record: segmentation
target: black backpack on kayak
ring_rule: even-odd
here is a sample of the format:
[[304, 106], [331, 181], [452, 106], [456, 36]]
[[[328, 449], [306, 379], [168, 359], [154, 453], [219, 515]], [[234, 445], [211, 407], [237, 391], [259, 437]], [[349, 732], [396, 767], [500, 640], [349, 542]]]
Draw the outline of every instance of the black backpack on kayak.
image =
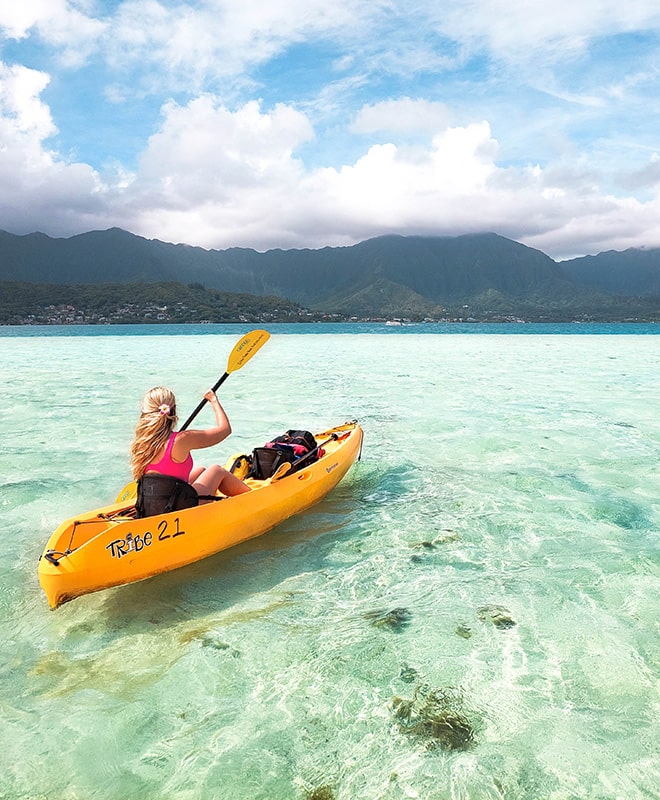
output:
[[254, 448], [250, 457], [251, 465], [248, 476], [260, 480], [271, 478], [283, 463], [290, 463], [292, 472], [319, 459], [319, 452], [316, 440], [311, 432], [303, 430], [288, 430], [285, 434], [279, 435], [262, 447]]
[[311, 432], [304, 430], [288, 430], [285, 434], [275, 437], [270, 444], [281, 445], [285, 445], [294, 448], [294, 452], [298, 453], [299, 457], [305, 454], [299, 451], [298, 448], [304, 448], [307, 453], [317, 448], [317, 443], [315, 437]]

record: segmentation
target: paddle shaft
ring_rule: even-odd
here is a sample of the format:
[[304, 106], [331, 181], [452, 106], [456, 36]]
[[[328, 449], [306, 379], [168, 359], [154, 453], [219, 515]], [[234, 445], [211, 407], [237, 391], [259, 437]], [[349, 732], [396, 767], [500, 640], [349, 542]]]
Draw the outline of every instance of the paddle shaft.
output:
[[[239, 370], [263, 345], [270, 338], [270, 334], [264, 330], [254, 330], [242, 338], [235, 346], [229, 356], [226, 372], [221, 377], [212, 388], [215, 393], [221, 385], [229, 376], [231, 372]], [[181, 431], [185, 430], [192, 422], [207, 402], [206, 398], [203, 398], [187, 420], [179, 429]]]
[[304, 455], [299, 458], [295, 463], [296, 471], [299, 467], [300, 463], [308, 459], [315, 454], [326, 445], [333, 441], [335, 441], [339, 438], [337, 434], [333, 433], [327, 440], [321, 443], [317, 444], [317, 446]]
[[[186, 430], [208, 401], [204, 397], [195, 409], [179, 430], [182, 431]], [[225, 372], [220, 379], [216, 382], [212, 388], [215, 393], [222, 384], [229, 376], [230, 372]]]

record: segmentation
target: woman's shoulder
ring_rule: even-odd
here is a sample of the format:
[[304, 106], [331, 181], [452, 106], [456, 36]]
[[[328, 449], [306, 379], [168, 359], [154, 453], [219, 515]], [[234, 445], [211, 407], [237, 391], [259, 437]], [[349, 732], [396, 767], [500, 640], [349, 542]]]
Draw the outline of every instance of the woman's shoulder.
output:
[[222, 432], [220, 434], [218, 429], [211, 428], [209, 429], [189, 429], [177, 433], [176, 438], [176, 443], [178, 448], [185, 447], [192, 450], [207, 447], [216, 444], [226, 438], [226, 433]]
[[196, 439], [200, 434], [204, 434], [204, 430], [194, 429], [187, 429], [183, 431], [174, 431], [172, 435], [173, 440], [184, 442], [188, 440], [192, 441]]

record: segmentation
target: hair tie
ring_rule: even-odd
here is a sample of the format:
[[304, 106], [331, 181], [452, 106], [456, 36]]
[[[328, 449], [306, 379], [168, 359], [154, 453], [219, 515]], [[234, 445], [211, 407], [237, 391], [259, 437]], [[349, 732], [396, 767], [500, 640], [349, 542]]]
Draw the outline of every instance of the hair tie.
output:
[[158, 412], [162, 415], [165, 416], [170, 416], [171, 412], [171, 409], [169, 405], [165, 404], [161, 404], [158, 408]]

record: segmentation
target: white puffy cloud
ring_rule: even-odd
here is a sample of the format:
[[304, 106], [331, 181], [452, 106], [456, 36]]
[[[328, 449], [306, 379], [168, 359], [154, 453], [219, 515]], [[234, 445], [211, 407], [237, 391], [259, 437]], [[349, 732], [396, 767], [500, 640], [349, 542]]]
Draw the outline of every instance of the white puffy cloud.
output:
[[[649, 0], [619, 4], [609, 0], [558, 0], [551, 5], [537, 0], [420, 0], [412, 6], [402, 0], [277, 0], [259, 7], [241, 0], [123, 0], [24, 0], [0, 6], [0, 28], [6, 39], [49, 45], [58, 56], [50, 75], [18, 65], [0, 65], [0, 227], [21, 232], [37, 229], [60, 236], [115, 224], [149, 237], [215, 247], [241, 245], [261, 248], [345, 244], [384, 232], [446, 234], [490, 229], [561, 256], [613, 247], [660, 243], [655, 127], [645, 118], [654, 113], [647, 99], [656, 71], [643, 61], [634, 74], [611, 71], [607, 82], [590, 77], [568, 83], [561, 69], [594, 36], [645, 28], [649, 41], [659, 27], [660, 10]], [[92, 94], [140, 115], [142, 94], [153, 91], [162, 107], [162, 116], [122, 164], [111, 150], [99, 155], [95, 169], [57, 152], [58, 96], [72, 72], [56, 73], [63, 60], [73, 69], [93, 54], [102, 79]], [[320, 82], [289, 93], [286, 71], [291, 47], [301, 43], [305, 52], [331, 42]], [[278, 55], [278, 91], [265, 87], [268, 103], [256, 100], [255, 86], [268, 73], [255, 71]], [[493, 96], [491, 87], [516, 77], [518, 67], [532, 75], [509, 92]], [[445, 78], [476, 54], [480, 72]], [[534, 114], [517, 91], [520, 87], [545, 99]], [[418, 86], [403, 81], [408, 72], [426, 71]], [[387, 99], [389, 82], [403, 89]], [[438, 80], [429, 87], [428, 76], [435, 69]]]
[[429, 149], [400, 150], [393, 143], [374, 146], [353, 165], [339, 169], [319, 169], [306, 181], [314, 193], [332, 200], [335, 212], [348, 218], [377, 221], [379, 225], [405, 227], [415, 218], [418, 225], [438, 224], [440, 220], [439, 212], [449, 202], [455, 207], [456, 201], [461, 196], [473, 198], [487, 192], [487, 183], [495, 168], [492, 158], [497, 146], [491, 138], [488, 123], [480, 123], [463, 128], [449, 129], [435, 137]]
[[163, 107], [160, 129], [152, 135], [132, 175], [123, 170], [102, 177], [85, 164], [69, 164], [45, 146], [55, 129], [48, 109], [39, 98], [49, 76], [22, 68], [3, 66], [0, 72], [0, 211], [4, 226], [22, 232], [38, 229], [58, 236], [118, 225], [146, 237], [218, 248], [247, 245], [258, 249], [348, 244], [383, 233], [448, 234], [492, 230], [561, 257], [625, 246], [660, 244], [659, 200], [640, 201], [600, 193], [596, 174], [555, 167], [499, 165], [499, 147], [487, 121], [442, 129], [426, 142], [404, 147], [391, 142], [368, 147], [354, 162], [338, 167], [307, 168], [296, 153], [314, 138], [313, 126], [302, 112], [282, 103], [266, 111], [254, 100], [233, 111], [208, 94], [181, 106], [171, 101]]
[[160, 131], [152, 136], [140, 160], [139, 168], [124, 198], [133, 229], [150, 236], [165, 229], [175, 241], [191, 241], [208, 246], [244, 244], [269, 238], [269, 243], [274, 245], [280, 218], [294, 205], [299, 183], [304, 173], [303, 165], [294, 155], [294, 150], [313, 136], [312, 126], [303, 114], [288, 106], [278, 105], [269, 112], [262, 112], [259, 103], [251, 101], [233, 113], [209, 96], [202, 96], [183, 107], [170, 102], [163, 108], [163, 123]]
[[35, 229], [57, 228], [61, 224], [66, 232], [79, 232], [80, 217], [96, 205], [94, 194], [99, 186], [94, 171], [87, 165], [66, 163], [44, 145], [57, 131], [48, 108], [39, 97], [49, 82], [47, 74], [20, 66], [7, 66], [0, 61], [0, 212], [3, 226], [25, 232]]
[[22, 0], [21, 2], [15, 3], [6, 2], [0, 5], [0, 27], [9, 38], [19, 39], [25, 37], [31, 28], [41, 21], [66, 13], [67, 0]]
[[373, 146], [352, 165], [308, 171], [294, 154], [297, 148], [312, 136], [311, 126], [303, 114], [282, 105], [265, 114], [256, 103], [248, 103], [234, 114], [205, 96], [184, 107], [170, 105], [165, 108], [162, 131], [152, 137], [129, 192], [132, 229], [146, 235], [161, 236], [178, 241], [194, 241], [209, 247], [250, 246], [265, 248], [279, 246], [318, 246], [328, 243], [348, 243], [373, 234], [396, 230], [435, 231], [458, 227], [481, 230], [484, 218], [475, 217], [475, 204], [488, 202], [488, 181], [497, 168], [494, 163], [497, 148], [487, 123], [443, 131], [428, 148], [398, 149], [393, 143]]
[[218, 191], [224, 195], [227, 189], [217, 186], [216, 181], [229, 188], [243, 185], [248, 176], [252, 176], [250, 183], [260, 179], [278, 180], [291, 165], [293, 150], [314, 135], [311, 126], [303, 114], [286, 105], [276, 105], [271, 112], [262, 112], [257, 101], [249, 102], [233, 113], [209, 95], [194, 99], [185, 107], [169, 102], [163, 109], [164, 120], [161, 130], [152, 137], [141, 160], [141, 177], [150, 180], [155, 178], [159, 181], [189, 177], [198, 183], [204, 196], [215, 196]]
[[19, 135], [33, 143], [38, 143], [44, 138], [53, 134], [56, 129], [52, 120], [50, 109], [40, 100], [40, 94], [48, 84], [50, 79], [48, 75], [42, 72], [15, 65], [10, 66], [0, 62], [0, 120], [2, 127], [4, 148], [13, 145], [13, 135]]
[[537, 165], [510, 167], [498, 166], [498, 145], [486, 121], [440, 131], [426, 146], [399, 147], [392, 143], [372, 146], [352, 164], [307, 170], [294, 153], [313, 133], [304, 115], [283, 105], [267, 113], [253, 102], [232, 113], [206, 96], [185, 107], [171, 105], [164, 109], [163, 128], [151, 140], [132, 185], [115, 212], [127, 215], [125, 226], [145, 236], [218, 248], [247, 245], [259, 249], [350, 244], [370, 236], [388, 233], [448, 234], [492, 230], [539, 248], [556, 257], [576, 255], [581, 218], [590, 221], [586, 239], [597, 252], [599, 239], [609, 247], [630, 243], [624, 221], [634, 217], [633, 234], [660, 243], [660, 226], [654, 218], [656, 204], [602, 195], [586, 176], [560, 170], [546, 172]]

